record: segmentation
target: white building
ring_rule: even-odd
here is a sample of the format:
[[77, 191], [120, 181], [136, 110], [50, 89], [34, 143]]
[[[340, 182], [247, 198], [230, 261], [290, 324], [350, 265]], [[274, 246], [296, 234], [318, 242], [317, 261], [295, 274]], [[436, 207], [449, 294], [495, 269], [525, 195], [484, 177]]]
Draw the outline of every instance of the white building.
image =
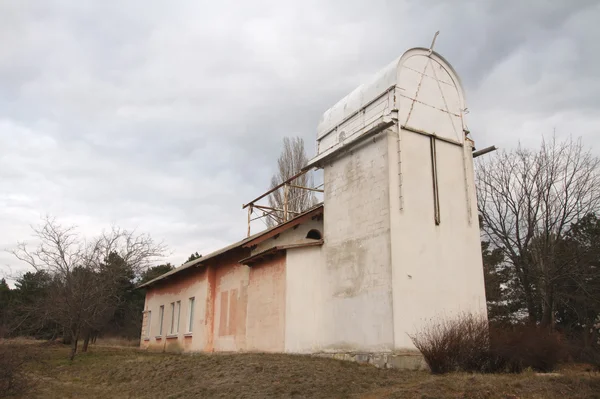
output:
[[[167, 302], [188, 301], [193, 292], [197, 324], [193, 333], [158, 337], [149, 331], [168, 330], [154, 325], [161, 322], [146, 316], [142, 347], [173, 347], [182, 350], [250, 350], [332, 354], [376, 363], [403, 366], [414, 347], [409, 336], [433, 318], [448, 317], [464, 312], [485, 314], [486, 308], [472, 157], [473, 147], [464, 119], [466, 109], [463, 89], [457, 74], [447, 61], [430, 49], [414, 48], [405, 53], [325, 112], [317, 128], [318, 152], [306, 168], [321, 167], [324, 172], [324, 204], [279, 225], [185, 265], [147, 284], [146, 312], [157, 313]], [[174, 345], [165, 345], [170, 338]]]

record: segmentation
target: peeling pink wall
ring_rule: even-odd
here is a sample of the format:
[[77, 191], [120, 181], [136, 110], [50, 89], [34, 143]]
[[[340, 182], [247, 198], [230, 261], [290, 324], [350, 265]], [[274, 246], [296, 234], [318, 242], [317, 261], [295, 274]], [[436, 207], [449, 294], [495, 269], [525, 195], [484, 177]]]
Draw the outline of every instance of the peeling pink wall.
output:
[[[239, 260], [249, 256], [250, 249], [238, 249], [210, 261], [205, 265], [169, 279], [148, 289], [146, 296], [146, 308], [151, 305], [153, 332], [148, 340], [142, 339], [141, 347], [157, 350], [178, 351], [186, 351], [201, 350], [206, 352], [255, 350], [260, 351], [284, 351], [285, 329], [285, 252], [251, 267], [239, 264]], [[195, 314], [198, 320], [202, 319], [202, 324], [194, 327], [194, 334], [186, 334], [181, 327], [178, 336], [167, 336], [169, 303], [180, 299], [183, 305], [189, 294], [190, 287], [194, 287], [201, 281], [204, 288], [202, 297], [196, 297]], [[165, 305], [165, 312], [162, 337], [157, 337], [158, 305]], [[181, 312], [182, 320], [188, 313]]]
[[246, 349], [246, 327], [247, 293], [249, 274], [249, 266], [238, 264], [239, 260], [250, 255], [248, 249], [240, 249], [220, 258], [215, 270], [214, 287], [214, 304], [212, 337], [214, 351], [238, 351]]
[[285, 252], [255, 265], [250, 269], [248, 291], [247, 338], [247, 350], [274, 352], [284, 352], [285, 325]]
[[[144, 323], [142, 331], [141, 347], [146, 349], [179, 351], [184, 350], [202, 350], [205, 346], [206, 335], [202, 329], [205, 324], [205, 306], [206, 300], [205, 287], [208, 274], [204, 268], [198, 268], [187, 271], [181, 275], [173, 276], [161, 284], [147, 288], [144, 311], [152, 311], [150, 337], [147, 337], [148, 327], [147, 313], [144, 314]], [[166, 337], [169, 331], [170, 312], [169, 303], [181, 301], [179, 325], [179, 332], [173, 336]], [[189, 315], [188, 301], [190, 297], [195, 297], [194, 314], [194, 334], [187, 334]], [[163, 321], [163, 335], [159, 336], [159, 305], [166, 307]]]

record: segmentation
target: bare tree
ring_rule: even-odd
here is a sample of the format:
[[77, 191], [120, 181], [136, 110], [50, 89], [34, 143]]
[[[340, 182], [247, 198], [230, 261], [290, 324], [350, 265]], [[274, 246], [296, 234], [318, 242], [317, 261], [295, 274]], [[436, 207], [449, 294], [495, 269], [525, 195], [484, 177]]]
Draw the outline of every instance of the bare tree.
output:
[[[299, 173], [303, 167], [307, 166], [308, 160], [305, 150], [303, 139], [299, 137], [291, 138], [286, 137], [283, 141], [283, 149], [277, 161], [278, 168], [276, 174], [271, 177], [271, 188], [275, 187]], [[287, 196], [287, 209], [292, 215], [303, 212], [315, 205], [317, 201], [314, 192], [296, 187], [289, 186]], [[269, 197], [269, 207], [277, 209], [284, 210], [284, 199], [285, 193], [282, 187], [272, 193]], [[292, 182], [294, 186], [314, 188], [314, 184], [312, 176], [309, 172], [299, 177]], [[282, 211], [277, 211], [267, 218], [268, 225], [271, 226], [284, 219]]]
[[25, 243], [19, 243], [17, 249], [12, 252], [18, 259], [27, 263], [37, 271], [44, 271], [52, 277], [52, 286], [47, 297], [38, 308], [38, 317], [50, 320], [62, 326], [64, 334], [71, 337], [71, 361], [76, 354], [78, 341], [83, 335], [86, 341], [85, 350], [91, 333], [98, 330], [110, 319], [119, 303], [120, 299], [119, 295], [123, 282], [147, 269], [155, 259], [163, 256], [165, 248], [162, 244], [154, 242], [150, 236], [132, 232], [115, 227], [95, 238], [88, 241], [80, 237], [73, 226], [63, 227], [54, 218], [46, 217], [41, 226], [32, 228], [39, 245], [32, 249]]
[[600, 203], [600, 160], [584, 147], [581, 141], [571, 139], [559, 143], [554, 136], [551, 141], [544, 141], [538, 151], [532, 151], [519, 146], [516, 150], [500, 152], [494, 156], [479, 162], [477, 166], [478, 208], [481, 216], [484, 235], [497, 248], [501, 248], [508, 266], [514, 271], [514, 288], [523, 298], [530, 322], [540, 321], [546, 325], [553, 326], [557, 294], [556, 289], [558, 281], [576, 270], [568, 260], [558, 255], [559, 243], [565, 236], [571, 225], [586, 215], [598, 211]]

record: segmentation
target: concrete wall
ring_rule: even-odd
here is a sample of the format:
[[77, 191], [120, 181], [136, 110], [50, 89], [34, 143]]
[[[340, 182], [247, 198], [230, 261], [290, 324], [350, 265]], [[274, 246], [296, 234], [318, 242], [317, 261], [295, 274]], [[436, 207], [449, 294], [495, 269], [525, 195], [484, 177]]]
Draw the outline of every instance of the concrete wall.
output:
[[[390, 196], [391, 210], [394, 300], [395, 349], [409, 349], [414, 348], [408, 336], [435, 318], [449, 318], [461, 312], [485, 313], [485, 297], [473, 176], [470, 144], [466, 142], [467, 148], [437, 140], [436, 150], [440, 215], [440, 222], [437, 226], [434, 219], [434, 199], [432, 177], [430, 138], [417, 133], [401, 130], [401, 149], [400, 158], [403, 178], [401, 189], [403, 201], [401, 206], [397, 188]], [[391, 154], [397, 152], [397, 147], [393, 145], [392, 136], [388, 133]], [[397, 182], [391, 181], [391, 186], [398, 186]]]
[[322, 335], [321, 340], [324, 350], [384, 350], [393, 348], [393, 323], [390, 240], [389, 235], [390, 224], [389, 209], [387, 136], [380, 135], [353, 148], [351, 152], [337, 158], [324, 168], [325, 196], [324, 231], [325, 243], [322, 250], [325, 258], [322, 294], [323, 298]]
[[247, 326], [246, 332], [247, 344], [247, 351], [284, 352], [286, 301], [286, 268], [285, 253], [280, 253], [274, 257], [255, 265], [250, 268], [248, 291]]
[[[334, 157], [320, 163], [324, 168], [325, 200], [324, 231], [325, 273], [323, 295], [323, 323], [325, 348], [373, 351], [389, 349], [400, 350], [415, 349], [408, 337], [433, 318], [447, 318], [465, 312], [485, 314], [485, 297], [473, 173], [471, 140], [465, 138], [467, 129], [463, 116], [465, 107], [463, 91], [454, 70], [438, 55], [422, 49], [412, 49], [377, 75], [375, 81], [359, 88], [324, 114], [324, 127], [320, 126], [320, 136], [354, 132], [358, 126], [368, 129], [364, 120], [372, 110], [387, 116], [392, 126], [360, 144], [343, 148]], [[379, 101], [388, 102], [392, 108], [373, 108]], [[440, 220], [436, 220], [434, 206], [438, 197]], [[394, 95], [381, 93], [395, 84]], [[349, 119], [344, 119], [362, 106], [367, 107]], [[434, 174], [438, 185], [434, 195]]]
[[287, 250], [286, 262], [285, 301], [286, 310], [285, 337], [285, 352], [300, 353], [312, 353], [322, 350], [324, 340], [323, 321], [323, 314], [324, 304], [323, 300], [324, 278], [325, 277], [323, 252], [322, 247], [306, 247]]
[[[141, 347], [156, 350], [168, 350], [172, 351], [191, 350], [202, 350], [206, 344], [205, 323], [205, 314], [207, 298], [207, 272], [199, 270], [181, 277], [174, 278], [167, 284], [151, 288], [147, 291], [144, 310], [144, 325], [142, 332]], [[175, 334], [170, 334], [171, 311], [170, 304], [181, 300], [181, 306], [179, 324], [179, 332]], [[188, 333], [189, 327], [189, 297], [195, 297], [194, 307], [193, 328], [193, 333]], [[161, 305], [164, 306], [162, 335], [159, 335], [160, 326], [159, 309]], [[149, 338], [147, 327], [148, 311], [151, 311], [150, 322], [150, 333]]]

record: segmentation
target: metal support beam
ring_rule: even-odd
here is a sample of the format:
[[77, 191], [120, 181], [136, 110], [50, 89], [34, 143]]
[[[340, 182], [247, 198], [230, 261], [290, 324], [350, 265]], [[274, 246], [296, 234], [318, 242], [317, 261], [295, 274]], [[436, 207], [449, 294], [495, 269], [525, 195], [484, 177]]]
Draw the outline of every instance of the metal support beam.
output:
[[443, 137], [435, 135], [437, 134], [427, 132], [422, 130], [411, 127], [409, 126], [403, 125], [402, 124], [401, 129], [426, 136], [430, 137], [434, 137], [438, 140], [442, 141], [462, 147], [464, 145], [462, 143]]
[[[283, 209], [275, 208], [270, 207], [261, 205], [253, 204], [252, 206], [255, 208], [263, 210], [267, 210], [280, 212], [284, 212], [284, 210]], [[300, 212], [299, 212], [288, 210], [288, 213], [300, 214]]]
[[308, 172], [310, 170], [303, 170], [280, 184], [272, 188], [268, 191], [248, 203], [243, 205], [242, 207], [243, 209], [265, 197], [294, 180]]
[[305, 187], [291, 184], [287, 185], [290, 187], [307, 190], [312, 191], [319, 192], [323, 193], [325, 191], [321, 189]]
[[480, 150], [476, 151], [475, 150], [472, 154], [472, 157], [475, 158], [480, 156], [494, 151], [497, 150], [496, 146], [494, 145], [495, 146], [490, 146]]

